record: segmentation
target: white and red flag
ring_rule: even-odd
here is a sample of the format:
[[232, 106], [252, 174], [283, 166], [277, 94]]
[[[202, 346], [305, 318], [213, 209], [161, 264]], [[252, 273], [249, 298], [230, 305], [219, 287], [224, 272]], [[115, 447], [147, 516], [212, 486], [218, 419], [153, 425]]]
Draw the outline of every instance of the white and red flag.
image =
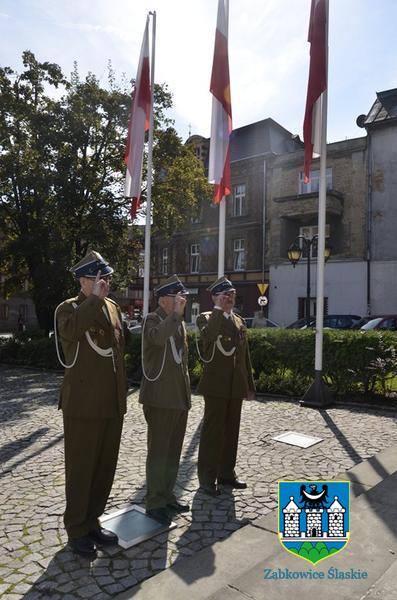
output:
[[131, 110], [125, 154], [126, 173], [125, 184], [125, 198], [132, 198], [131, 211], [131, 218], [134, 220], [140, 205], [142, 171], [143, 155], [145, 139], [145, 134], [149, 127], [151, 104], [149, 49], [148, 31], [149, 21], [148, 16], [145, 28], [134, 89], [132, 94], [131, 105]]
[[309, 28], [308, 40], [311, 45], [310, 50], [310, 63], [306, 105], [303, 129], [304, 147], [304, 181], [308, 184], [310, 177], [310, 167], [312, 158], [320, 156], [322, 116], [322, 96], [327, 87], [327, 21], [328, 17], [326, 0], [312, 0]]
[[212, 72], [210, 90], [213, 95], [208, 179], [210, 183], [215, 184], [214, 193], [214, 202], [219, 203], [223, 197], [231, 194], [230, 171], [230, 161], [229, 140], [232, 129], [232, 119], [230, 85], [228, 53], [228, 21], [229, 5], [228, 0], [219, 0]]

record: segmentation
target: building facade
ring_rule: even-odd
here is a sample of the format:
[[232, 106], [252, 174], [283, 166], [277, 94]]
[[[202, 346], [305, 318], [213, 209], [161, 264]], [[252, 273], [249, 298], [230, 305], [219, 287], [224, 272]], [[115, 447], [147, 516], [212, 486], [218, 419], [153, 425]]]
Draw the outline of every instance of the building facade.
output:
[[[301, 141], [270, 118], [266, 120], [233, 130], [230, 141], [232, 194], [227, 200], [225, 255], [225, 273], [237, 286], [236, 308], [246, 317], [253, 316], [258, 309], [258, 283], [268, 282], [269, 274], [266, 258], [266, 216], [269, 168], [277, 156], [287, 154], [301, 147]], [[185, 228], [178, 231], [169, 239], [155, 238], [153, 242], [154, 268], [153, 287], [173, 273], [177, 273], [184, 281], [190, 292], [185, 319], [194, 322], [199, 312], [210, 309], [213, 303], [206, 289], [217, 277], [218, 267], [218, 236], [219, 208], [209, 200], [202, 206], [198, 216]], [[209, 140], [196, 135], [186, 141], [194, 146], [197, 155], [207, 167]]]

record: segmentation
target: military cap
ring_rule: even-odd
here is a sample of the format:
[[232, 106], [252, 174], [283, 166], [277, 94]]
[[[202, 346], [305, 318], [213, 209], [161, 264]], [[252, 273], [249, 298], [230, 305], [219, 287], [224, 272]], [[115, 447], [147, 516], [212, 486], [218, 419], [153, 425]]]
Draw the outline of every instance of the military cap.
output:
[[189, 293], [185, 287], [176, 274], [170, 276], [166, 281], [155, 288], [154, 291], [157, 297], [158, 298], [162, 296], [174, 296], [179, 293], [183, 295], [188, 295]]
[[219, 278], [212, 284], [207, 288], [207, 291], [210, 291], [212, 295], [216, 295], [229, 292], [236, 291], [231, 281], [224, 276]]
[[96, 251], [89, 251], [77, 264], [70, 268], [70, 270], [77, 280], [81, 277], [91, 278], [95, 278], [99, 270], [101, 277], [112, 274], [114, 270], [110, 266], [108, 262]]

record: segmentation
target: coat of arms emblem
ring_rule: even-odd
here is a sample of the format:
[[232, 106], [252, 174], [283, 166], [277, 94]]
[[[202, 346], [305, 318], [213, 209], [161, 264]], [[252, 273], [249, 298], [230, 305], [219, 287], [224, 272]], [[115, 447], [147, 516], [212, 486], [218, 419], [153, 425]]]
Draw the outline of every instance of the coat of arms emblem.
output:
[[278, 528], [278, 535], [281, 545], [288, 551], [314, 564], [327, 558], [342, 550], [346, 545], [350, 537], [349, 524], [349, 481], [279, 481]]

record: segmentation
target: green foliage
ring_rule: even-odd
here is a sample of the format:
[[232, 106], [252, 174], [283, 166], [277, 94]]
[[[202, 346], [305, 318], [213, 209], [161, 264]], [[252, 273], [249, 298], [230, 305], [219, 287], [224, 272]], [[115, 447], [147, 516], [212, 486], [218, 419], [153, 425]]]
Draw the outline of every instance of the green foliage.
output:
[[191, 147], [184, 145], [174, 129], [170, 127], [164, 131], [158, 132], [153, 154], [154, 172], [154, 183], [152, 196], [153, 200], [153, 214], [154, 232], [169, 236], [188, 222], [199, 209], [201, 203], [210, 199], [212, 194], [212, 186], [209, 185], [205, 176], [202, 162], [196, 157]]
[[[371, 332], [328, 330], [324, 332], [323, 357], [323, 368], [324, 376], [331, 389], [338, 394], [363, 394], [367, 395], [376, 394], [386, 395], [392, 391], [397, 371], [396, 353], [397, 349], [397, 336], [390, 332]], [[251, 356], [255, 379], [257, 383], [257, 391], [261, 392], [294, 395], [301, 395], [313, 380], [314, 366], [315, 332], [306, 330], [267, 329], [249, 331]]]
[[[131, 83], [117, 84], [110, 64], [106, 87], [91, 72], [81, 81], [76, 65], [69, 81], [64, 76], [59, 66], [48, 62], [39, 62], [32, 52], [26, 51], [22, 55], [24, 70], [20, 74], [7, 67], [0, 68], [0, 222], [2, 234], [0, 238], [0, 259], [4, 280], [2, 293], [6, 297], [18, 289], [28, 280], [40, 327], [48, 332], [51, 328], [54, 309], [64, 298], [75, 294], [75, 286], [68, 269], [90, 249], [97, 249], [110, 261], [115, 270], [114, 286], [128, 286], [130, 264], [137, 264], [142, 242], [138, 227], [134, 226], [128, 232], [128, 217], [130, 202], [124, 198], [124, 155], [131, 98]], [[180, 224], [183, 215], [187, 218], [209, 190], [201, 164], [190, 149], [182, 144], [165, 113], [172, 105], [172, 97], [166, 85], [154, 85], [154, 167], [153, 204], [154, 226], [166, 233]], [[146, 176], [146, 157], [143, 172], [143, 183]], [[141, 199], [145, 202], [145, 188]]]
[[[327, 383], [336, 394], [369, 397], [374, 394], [387, 396], [396, 391], [392, 386], [397, 378], [397, 366], [395, 358], [397, 350], [397, 336], [389, 332], [370, 332], [363, 334], [358, 331], [330, 331], [325, 332], [323, 366]], [[313, 380], [314, 364], [314, 331], [274, 330], [269, 329], [261, 331], [249, 331], [249, 337], [252, 362], [257, 392], [265, 393], [301, 395]], [[10, 340], [3, 340], [0, 345], [0, 362], [12, 364], [27, 365], [56, 368], [58, 364], [55, 354], [53, 338], [43, 338], [40, 331], [28, 331], [18, 334]], [[140, 381], [142, 376], [141, 365], [141, 339], [139, 335], [131, 335], [126, 347], [126, 363], [128, 376], [134, 381]], [[194, 332], [188, 332], [189, 355], [189, 370], [193, 390], [196, 386], [203, 368], [198, 356]], [[316, 550], [321, 554], [323, 547], [320, 541], [316, 546]]]

